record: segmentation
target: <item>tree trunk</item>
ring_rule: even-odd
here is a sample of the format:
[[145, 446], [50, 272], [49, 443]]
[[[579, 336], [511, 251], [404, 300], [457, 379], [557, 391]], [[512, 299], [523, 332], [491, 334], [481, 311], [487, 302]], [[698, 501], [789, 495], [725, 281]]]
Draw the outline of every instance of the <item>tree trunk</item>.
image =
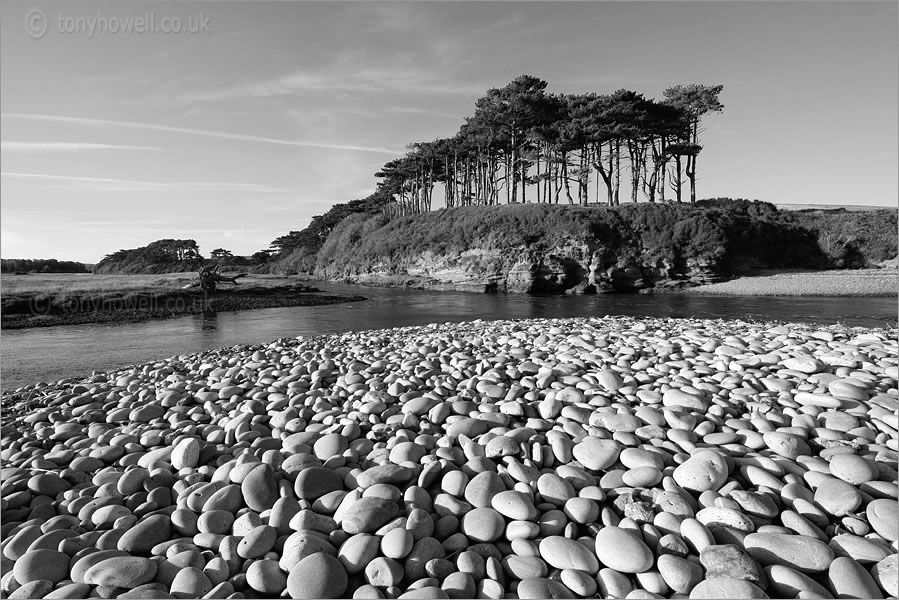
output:
[[640, 150], [637, 142], [628, 140], [628, 146], [631, 165], [631, 181], [632, 185], [631, 194], [632, 203], [637, 203], [637, 198], [640, 186], [643, 163]]
[[561, 162], [562, 177], [567, 199], [570, 205], [574, 205], [573, 199], [571, 195], [570, 188], [570, 184], [568, 172], [567, 157], [567, 153], [563, 152], [562, 155], [562, 164]]
[[554, 176], [553, 181], [555, 188], [555, 203], [559, 205], [560, 199], [560, 193], [563, 185], [562, 180], [562, 170], [561, 161], [557, 160], [554, 164]]
[[[613, 165], [612, 161], [611, 142], [610, 143], [610, 150], [608, 162], [608, 170], [602, 165], [602, 144], [596, 144], [593, 166], [602, 179], [607, 189], [607, 202], [609, 206], [614, 206], [614, 194], [612, 178], [612, 169]], [[597, 191], [596, 195], [598, 204], [599, 200], [599, 177], [597, 177]]]
[[659, 184], [660, 200], [664, 203], [666, 199], [665, 194], [665, 179], [667, 162], [666, 157], [666, 148], [665, 137], [662, 140], [662, 157], [661, 155], [662, 163], [660, 169], [659, 180]]
[[698, 118], [693, 121], [692, 138], [692, 143], [696, 146], [697, 150], [691, 154], [688, 158], [686, 170], [690, 183], [691, 191], [691, 203], [696, 203], [696, 162], [699, 150], [698, 149]]
[[688, 158], [686, 171], [690, 184], [690, 203], [696, 203], [696, 161], [697, 155], [694, 154]]
[[589, 202], [589, 183], [590, 179], [589, 158], [586, 151], [582, 153], [581, 163], [582, 161], [581, 172], [582, 188], [583, 192], [582, 205], [587, 206]]
[[510, 158], [508, 153], [505, 153], [504, 160], [505, 181], [506, 199], [506, 204], [511, 204], [511, 192], [510, 169]]
[[521, 201], [523, 204], [527, 202], [526, 195], [526, 184], [527, 164], [527, 160], [520, 160], [521, 166], [520, 177], [521, 175]]
[[[616, 206], [620, 206], [620, 176], [621, 170], [620, 163], [621, 157], [620, 150], [620, 140], [616, 140], [615, 159], [615, 167], [614, 171], [615, 175], [615, 180], [614, 203]], [[610, 170], [611, 168], [611, 157], [610, 159]]]
[[682, 159], [680, 154], [676, 154], [675, 157], [676, 177], [675, 180], [675, 189], [676, 199], [677, 203], [682, 203]]

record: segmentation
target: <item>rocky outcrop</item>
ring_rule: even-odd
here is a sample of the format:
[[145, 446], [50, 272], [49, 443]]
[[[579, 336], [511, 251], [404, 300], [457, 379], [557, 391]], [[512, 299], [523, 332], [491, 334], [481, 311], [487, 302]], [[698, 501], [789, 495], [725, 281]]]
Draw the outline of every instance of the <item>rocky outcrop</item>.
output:
[[381, 263], [368, 272], [340, 277], [344, 281], [366, 285], [411, 287], [445, 291], [569, 294], [594, 294], [666, 290], [721, 281], [728, 278], [716, 271], [716, 264], [711, 260], [689, 260], [679, 267], [668, 261], [621, 257], [607, 249], [595, 247], [586, 242], [570, 242], [541, 251], [522, 248], [506, 251], [473, 248], [461, 253], [449, 254], [424, 253], [416, 259], [402, 261], [398, 264]]

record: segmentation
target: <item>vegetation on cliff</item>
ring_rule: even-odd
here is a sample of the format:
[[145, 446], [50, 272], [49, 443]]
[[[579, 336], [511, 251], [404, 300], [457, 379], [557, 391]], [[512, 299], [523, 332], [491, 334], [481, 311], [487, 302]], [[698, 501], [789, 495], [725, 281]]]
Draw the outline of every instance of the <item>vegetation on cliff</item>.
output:
[[847, 211], [841, 208], [825, 210], [819, 209], [790, 212], [795, 223], [816, 233], [819, 246], [828, 257], [832, 266], [839, 268], [861, 268], [897, 258], [897, 211], [888, 209], [869, 211]]
[[[561, 291], [581, 286], [619, 288], [650, 287], [660, 281], [737, 274], [772, 268], [822, 269], [837, 266], [864, 266], [896, 252], [895, 233], [898, 219], [894, 210], [855, 214], [866, 235], [853, 239], [854, 263], [848, 265], [842, 247], [822, 246], [821, 241], [836, 225], [827, 220], [841, 217], [800, 215], [778, 211], [773, 205], [756, 201], [716, 199], [689, 204], [630, 204], [614, 207], [592, 207], [534, 204], [486, 207], [462, 207], [391, 219], [383, 215], [352, 215], [336, 226], [316, 256], [315, 275], [328, 278], [353, 278], [372, 273], [399, 277], [416, 272], [432, 278], [442, 271], [455, 270], [473, 280], [498, 283], [498, 288], [513, 291]], [[524, 270], [529, 281], [508, 284], [510, 275]]]
[[292, 231], [274, 240], [269, 251], [271, 270], [275, 272], [296, 272], [311, 273], [314, 269], [317, 254], [336, 226], [349, 216], [358, 214], [371, 216], [381, 214], [389, 199], [380, 193], [375, 193], [367, 198], [334, 205], [323, 215], [315, 215], [307, 227], [299, 231]]

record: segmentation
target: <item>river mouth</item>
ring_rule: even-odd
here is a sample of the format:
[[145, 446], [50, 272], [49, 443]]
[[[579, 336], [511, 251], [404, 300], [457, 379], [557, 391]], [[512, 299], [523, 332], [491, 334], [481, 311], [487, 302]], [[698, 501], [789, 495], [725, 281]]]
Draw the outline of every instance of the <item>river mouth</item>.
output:
[[644, 294], [581, 296], [537, 296], [505, 294], [478, 294], [365, 287], [325, 282], [313, 282], [325, 295], [366, 296], [366, 301], [317, 306], [300, 306], [239, 311], [229, 310], [185, 315], [143, 322], [82, 324], [3, 331], [0, 340], [0, 388], [7, 390], [42, 381], [49, 382], [205, 350], [244, 344], [263, 344], [275, 339], [461, 321], [514, 319], [619, 316], [713, 319], [791, 323], [841, 324], [850, 327], [884, 328], [896, 325], [896, 298], [703, 296], [672, 294], [658, 295]]

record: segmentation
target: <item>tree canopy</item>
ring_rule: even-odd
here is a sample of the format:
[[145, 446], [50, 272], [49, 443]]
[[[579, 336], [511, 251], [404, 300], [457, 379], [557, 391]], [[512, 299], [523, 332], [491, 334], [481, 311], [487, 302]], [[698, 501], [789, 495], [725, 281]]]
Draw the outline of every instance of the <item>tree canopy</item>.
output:
[[683, 201], [684, 175], [690, 182], [690, 201], [696, 200], [696, 157], [703, 148], [699, 143], [701, 117], [724, 109], [719, 99], [724, 86], [699, 84], [679, 85], [666, 89], [661, 100], [648, 99], [638, 92], [623, 89], [610, 93], [548, 94], [546, 81], [523, 74], [502, 88], [492, 88], [475, 103], [475, 109], [453, 137], [411, 143], [405, 156], [389, 161], [377, 174], [379, 191], [389, 198], [388, 209], [395, 216], [430, 211], [434, 184], [443, 184], [445, 206], [488, 205], [529, 201], [529, 191], [537, 202], [559, 203], [563, 192], [568, 204], [589, 204], [591, 176], [597, 184], [594, 202], [600, 202], [599, 182], [606, 188], [604, 202], [613, 206], [620, 203], [621, 172], [628, 171], [632, 200], [667, 201], [666, 188], [673, 190], [675, 202]]

